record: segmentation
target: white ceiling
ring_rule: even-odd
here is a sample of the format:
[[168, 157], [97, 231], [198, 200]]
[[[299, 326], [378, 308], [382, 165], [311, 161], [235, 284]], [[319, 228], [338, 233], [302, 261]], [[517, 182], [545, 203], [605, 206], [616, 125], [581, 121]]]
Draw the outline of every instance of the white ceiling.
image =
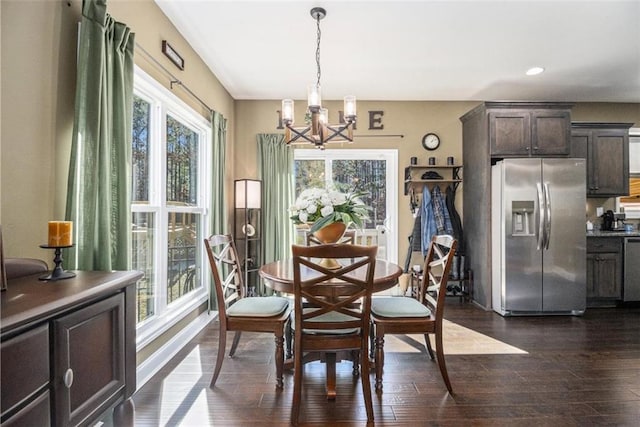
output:
[[[340, 99], [351, 93], [361, 100], [527, 100], [585, 102], [640, 102], [640, 0], [615, 1], [541, 0], [536, 1], [514, 0], [491, 1], [483, 0], [364, 1], [360, 0], [288, 1], [248, 0], [154, 0], [235, 99], [306, 99], [306, 86], [316, 80], [315, 57], [316, 25], [309, 12], [312, 7], [321, 6], [327, 10], [327, 17], [320, 22], [323, 99]], [[533, 66], [543, 66], [547, 71], [537, 76], [526, 76], [524, 71]]]

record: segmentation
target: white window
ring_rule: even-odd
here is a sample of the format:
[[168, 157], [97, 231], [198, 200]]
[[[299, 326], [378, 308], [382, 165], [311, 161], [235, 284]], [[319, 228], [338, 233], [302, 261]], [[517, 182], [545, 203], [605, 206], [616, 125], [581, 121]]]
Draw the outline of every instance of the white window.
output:
[[295, 183], [296, 197], [304, 188], [334, 186], [343, 191], [363, 191], [369, 194], [362, 199], [372, 210], [363, 230], [357, 230], [361, 243], [374, 243], [378, 245], [378, 257], [393, 262], [397, 262], [397, 168], [397, 150], [383, 149], [328, 149], [324, 150], [306, 149], [296, 149], [294, 153], [295, 163]]
[[146, 274], [137, 286], [137, 309], [138, 347], [142, 347], [208, 298], [208, 279], [202, 242], [209, 230], [208, 212], [210, 188], [210, 151], [211, 127], [207, 121], [136, 66], [134, 81], [132, 174], [132, 267]]

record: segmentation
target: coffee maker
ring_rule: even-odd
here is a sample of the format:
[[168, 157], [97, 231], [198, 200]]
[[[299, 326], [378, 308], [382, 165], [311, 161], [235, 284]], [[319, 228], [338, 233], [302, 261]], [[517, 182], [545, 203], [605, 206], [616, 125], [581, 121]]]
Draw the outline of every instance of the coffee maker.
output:
[[607, 210], [602, 216], [602, 221], [601, 230], [606, 231], [613, 231], [614, 227], [615, 216], [613, 211], [611, 210]]

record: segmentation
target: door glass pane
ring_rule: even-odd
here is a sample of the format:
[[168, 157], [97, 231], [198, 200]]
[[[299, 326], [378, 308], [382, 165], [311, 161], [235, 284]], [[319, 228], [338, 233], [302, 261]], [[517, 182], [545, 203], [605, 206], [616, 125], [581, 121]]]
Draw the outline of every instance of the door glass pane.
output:
[[194, 290], [200, 282], [200, 269], [197, 263], [201, 245], [197, 243], [203, 241], [200, 224], [202, 215], [194, 213], [168, 212], [168, 219], [167, 277], [167, 303], [171, 303], [186, 294]]
[[155, 306], [154, 292], [156, 283], [154, 272], [154, 232], [155, 228], [154, 223], [154, 214], [146, 212], [134, 212], [132, 215], [132, 268], [143, 272], [145, 276], [137, 282], [137, 322], [140, 322], [154, 315], [156, 311]]
[[326, 186], [325, 167], [325, 160], [295, 160], [294, 166], [295, 180], [295, 197], [297, 198], [300, 193], [305, 189], [313, 187], [323, 188]]
[[134, 95], [133, 112], [132, 165], [133, 165], [132, 188], [132, 203], [148, 203], [149, 199], [149, 154], [149, 140], [150, 104], [144, 100]]
[[198, 186], [198, 134], [187, 126], [170, 116], [167, 116], [167, 146], [166, 151], [167, 158], [166, 162], [167, 172], [167, 193], [166, 198], [168, 206], [197, 206]]
[[378, 226], [384, 225], [384, 221], [387, 216], [386, 202], [386, 161], [382, 160], [334, 160], [332, 164], [332, 178], [335, 185], [339, 190], [346, 191], [364, 192], [367, 193], [362, 199], [364, 203], [372, 208], [369, 214], [370, 219], [366, 224], [365, 228], [374, 229]]

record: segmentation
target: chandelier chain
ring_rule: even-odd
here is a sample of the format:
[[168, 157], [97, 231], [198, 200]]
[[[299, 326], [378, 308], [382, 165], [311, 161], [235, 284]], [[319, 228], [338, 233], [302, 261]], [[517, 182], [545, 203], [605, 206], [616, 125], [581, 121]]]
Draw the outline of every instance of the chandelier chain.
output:
[[320, 43], [321, 39], [320, 20], [321, 19], [320, 15], [316, 15], [317, 27], [317, 44], [316, 53], [317, 75], [317, 86], [320, 86], [321, 73], [320, 58]]

